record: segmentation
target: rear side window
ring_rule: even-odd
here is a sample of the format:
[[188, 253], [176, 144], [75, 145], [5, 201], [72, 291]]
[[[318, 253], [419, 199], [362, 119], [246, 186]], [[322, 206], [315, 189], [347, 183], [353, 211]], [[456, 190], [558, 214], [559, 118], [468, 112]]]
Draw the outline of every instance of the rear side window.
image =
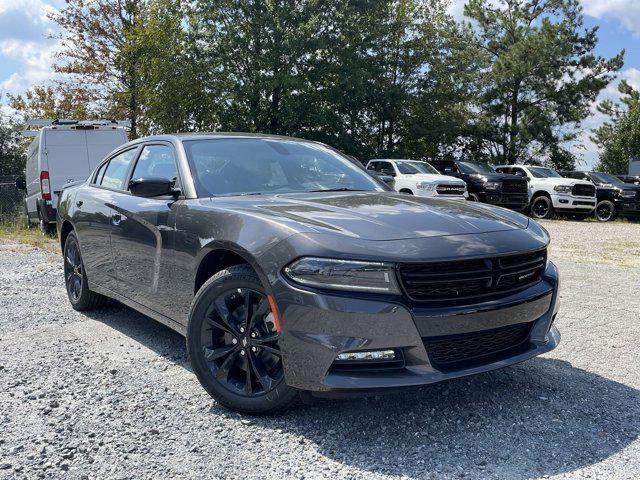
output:
[[133, 172], [132, 179], [143, 178], [165, 178], [173, 180], [178, 183], [178, 174], [175, 156], [172, 147], [165, 145], [146, 145], [143, 148]]
[[101, 183], [104, 173], [105, 170], [109, 162], [104, 162], [99, 168], [95, 175], [94, 180], [92, 183], [100, 185], [99, 184]]
[[124, 184], [130, 164], [135, 155], [136, 150], [135, 148], [126, 151], [115, 156], [109, 161], [100, 183], [101, 186], [113, 189], [123, 190]]

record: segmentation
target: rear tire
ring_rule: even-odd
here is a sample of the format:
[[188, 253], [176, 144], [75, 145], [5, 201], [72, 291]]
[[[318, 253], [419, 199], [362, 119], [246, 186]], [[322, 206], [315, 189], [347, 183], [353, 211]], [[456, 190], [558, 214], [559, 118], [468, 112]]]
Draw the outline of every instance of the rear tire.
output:
[[551, 199], [546, 196], [539, 196], [532, 200], [531, 205], [530, 211], [533, 218], [540, 219], [548, 219], [552, 218], [554, 214], [554, 210]]
[[598, 221], [602, 222], [606, 222], [614, 220], [617, 216], [617, 214], [614, 203], [608, 200], [601, 200], [597, 205], [595, 211], [595, 216]]
[[256, 414], [270, 414], [282, 412], [297, 403], [299, 399], [298, 391], [288, 386], [285, 382], [277, 331], [267, 296], [259, 277], [249, 265], [237, 265], [218, 272], [201, 286], [192, 303], [187, 331], [187, 349], [193, 370], [204, 389], [221, 405], [241, 413]]
[[54, 223], [52, 224], [48, 222], [44, 221], [40, 212], [38, 210], [40, 232], [41, 231], [43, 235], [52, 237], [55, 236], [56, 232], [56, 224]]
[[65, 284], [67, 291], [68, 297], [73, 309], [80, 311], [90, 310], [98, 308], [106, 304], [108, 300], [107, 298], [90, 290], [88, 286], [88, 281], [82, 260], [79, 243], [74, 231], [68, 234], [65, 242], [64, 251], [64, 266]]

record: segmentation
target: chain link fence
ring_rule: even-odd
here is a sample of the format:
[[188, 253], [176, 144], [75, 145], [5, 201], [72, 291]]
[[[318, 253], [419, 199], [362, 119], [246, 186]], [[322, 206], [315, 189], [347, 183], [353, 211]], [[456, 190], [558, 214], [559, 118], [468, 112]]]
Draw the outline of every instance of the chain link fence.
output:
[[25, 196], [24, 191], [17, 189], [15, 185], [16, 176], [0, 176], [0, 223], [11, 223], [22, 220], [26, 222]]

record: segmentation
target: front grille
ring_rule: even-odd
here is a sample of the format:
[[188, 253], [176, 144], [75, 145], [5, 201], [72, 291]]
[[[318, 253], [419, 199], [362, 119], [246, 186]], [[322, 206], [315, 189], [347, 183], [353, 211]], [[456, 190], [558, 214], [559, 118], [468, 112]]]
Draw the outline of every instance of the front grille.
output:
[[591, 196], [591, 197], [595, 196], [596, 189], [594, 185], [580, 184], [575, 184], [572, 189], [572, 194], [576, 196]]
[[506, 179], [502, 181], [502, 193], [511, 193], [528, 194], [528, 184], [526, 180], [514, 179]]
[[502, 292], [524, 288], [538, 282], [541, 278], [546, 261], [546, 249], [534, 252], [501, 257], [455, 261], [412, 264], [399, 264], [398, 269], [400, 281], [407, 296], [411, 299], [418, 302], [450, 300], [492, 295]]
[[639, 200], [640, 200], [640, 190], [639, 188], [636, 192], [636, 199]]
[[465, 189], [465, 185], [451, 185], [441, 184], [436, 186], [436, 192], [440, 195], [455, 195], [460, 196], [464, 194]]
[[489, 330], [448, 336], [423, 338], [423, 342], [427, 351], [430, 361], [435, 367], [441, 370], [446, 370], [469, 367], [494, 360], [501, 354], [511, 353], [519, 347], [523, 347], [528, 339], [533, 322], [511, 325]]

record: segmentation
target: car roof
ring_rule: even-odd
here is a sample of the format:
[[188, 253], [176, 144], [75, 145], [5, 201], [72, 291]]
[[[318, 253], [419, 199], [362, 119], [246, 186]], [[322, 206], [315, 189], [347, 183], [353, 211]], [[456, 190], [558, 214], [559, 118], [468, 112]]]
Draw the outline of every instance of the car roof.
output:
[[142, 137], [128, 143], [133, 144], [143, 142], [162, 140], [169, 141], [177, 141], [197, 140], [210, 139], [233, 138], [275, 139], [309, 143], [322, 143], [316, 141], [294, 137], [270, 134], [249, 133], [241, 132], [184, 132], [186, 133], [165, 134]]

